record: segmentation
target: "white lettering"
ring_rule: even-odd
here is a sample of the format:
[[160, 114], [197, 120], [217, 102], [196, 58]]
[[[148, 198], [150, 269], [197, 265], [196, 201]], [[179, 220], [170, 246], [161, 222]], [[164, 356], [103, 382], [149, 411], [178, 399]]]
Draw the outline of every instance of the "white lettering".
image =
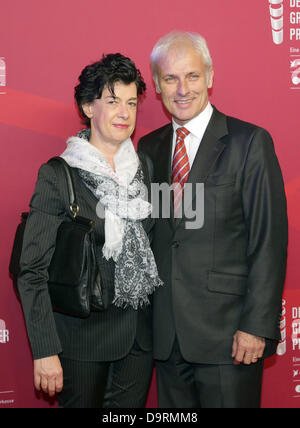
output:
[[300, 321], [296, 322], [293, 322], [292, 326], [293, 336], [294, 336], [298, 337], [296, 336], [300, 335]]
[[298, 350], [300, 350], [300, 339], [294, 339], [292, 340], [293, 346], [293, 351]]
[[291, 28], [290, 31], [290, 40], [300, 40], [300, 28]]
[[111, 412], [110, 411], [108, 415], [103, 415], [102, 420], [103, 423], [125, 423], [130, 425], [131, 426], [134, 424], [137, 416], [135, 415], [120, 415], [114, 414]]
[[147, 412], [146, 421], [148, 423], [158, 423], [162, 422], [169, 423], [183, 423], [198, 422], [198, 417], [197, 413], [186, 413], [188, 414], [181, 413], [155, 412], [156, 413]]
[[300, 307], [293, 307], [292, 310], [292, 317], [294, 320], [299, 318], [300, 320]]
[[300, 0], [290, 0], [290, 7], [292, 8], [296, 8], [294, 7], [299, 8], [300, 8]]
[[290, 20], [291, 24], [299, 24], [300, 22], [300, 12], [291, 12], [290, 16]]
[[150, 423], [154, 422], [155, 416], [153, 413], [147, 413], [146, 419], [147, 423], [150, 422]]
[[5, 343], [9, 342], [9, 331], [7, 330], [0, 330], [0, 343]]

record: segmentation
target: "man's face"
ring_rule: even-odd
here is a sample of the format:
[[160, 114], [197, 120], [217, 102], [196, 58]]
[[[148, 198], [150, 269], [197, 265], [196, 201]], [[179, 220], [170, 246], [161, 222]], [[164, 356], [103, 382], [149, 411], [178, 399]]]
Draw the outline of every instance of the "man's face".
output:
[[180, 125], [184, 125], [199, 114], [206, 108], [209, 99], [208, 94], [208, 89], [212, 87], [213, 77], [213, 70], [209, 70], [209, 79], [207, 68], [201, 55], [195, 49], [192, 45], [174, 45], [165, 57], [158, 62], [158, 81], [160, 88], [163, 103], [174, 119]]

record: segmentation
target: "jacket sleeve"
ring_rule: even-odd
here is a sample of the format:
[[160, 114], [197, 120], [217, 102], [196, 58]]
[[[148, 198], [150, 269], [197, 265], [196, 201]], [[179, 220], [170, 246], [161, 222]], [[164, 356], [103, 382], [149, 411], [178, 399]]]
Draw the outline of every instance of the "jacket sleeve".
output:
[[48, 269], [55, 247], [56, 237], [58, 228], [64, 217], [64, 209], [57, 186], [55, 173], [53, 169], [50, 165], [46, 164], [40, 168], [38, 178], [33, 196], [30, 203], [30, 211], [26, 225], [20, 263], [20, 274], [18, 280], [18, 285], [28, 334], [34, 359], [42, 358], [60, 353], [62, 350], [59, 338], [57, 334], [47, 283], [48, 281]]
[[255, 133], [250, 146], [244, 169], [243, 196], [244, 215], [248, 233], [248, 243], [247, 256], [249, 272], [248, 279], [248, 291], [239, 327], [240, 330], [258, 336], [270, 339], [280, 340], [279, 325], [281, 314], [282, 298], [286, 269], [288, 234], [287, 209], [283, 180], [280, 168], [275, 152], [271, 136], [264, 129], [258, 129]]

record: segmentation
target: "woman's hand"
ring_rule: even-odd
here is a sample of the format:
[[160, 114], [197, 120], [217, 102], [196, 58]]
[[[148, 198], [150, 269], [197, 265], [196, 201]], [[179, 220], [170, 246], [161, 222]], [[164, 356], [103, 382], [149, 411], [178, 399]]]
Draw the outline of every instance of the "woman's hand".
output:
[[35, 388], [40, 391], [41, 389], [51, 397], [52, 397], [57, 393], [62, 391], [63, 385], [63, 372], [59, 357], [56, 355], [40, 359], [34, 360], [34, 380]]

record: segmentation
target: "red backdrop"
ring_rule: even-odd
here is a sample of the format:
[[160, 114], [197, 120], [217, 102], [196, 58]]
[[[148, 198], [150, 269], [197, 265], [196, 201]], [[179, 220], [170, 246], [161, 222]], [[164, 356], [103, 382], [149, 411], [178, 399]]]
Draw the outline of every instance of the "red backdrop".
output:
[[[280, 354], [266, 362], [263, 389], [263, 407], [300, 407], [300, 298], [299, 283], [300, 219], [298, 212], [300, 205], [299, 137], [300, 77], [300, 3], [295, 0], [271, 0], [273, 10], [282, 7], [277, 13], [273, 25], [276, 30], [274, 39], [283, 43], [275, 44], [272, 35], [269, 0], [252, 0], [248, 2], [233, 0], [190, 0], [187, 4], [180, 0], [120, 1], [107, 2], [96, 0], [85, 2], [77, 0], [53, 0], [49, 1], [31, 0], [12, 0], [1, 4], [0, 25], [0, 133], [1, 215], [0, 268], [1, 281], [0, 294], [0, 407], [42, 407], [57, 406], [34, 393], [32, 374], [32, 361], [21, 309], [14, 296], [8, 270], [12, 241], [20, 212], [27, 210], [40, 164], [64, 150], [66, 138], [76, 133], [81, 126], [73, 105], [73, 89], [80, 71], [86, 64], [99, 59], [102, 53], [119, 52], [132, 57], [142, 72], [148, 85], [147, 97], [139, 109], [138, 124], [134, 139], [135, 143], [140, 136], [166, 123], [168, 119], [155, 92], [151, 78], [149, 55], [156, 40], [166, 33], [175, 29], [199, 32], [207, 38], [214, 61], [215, 79], [211, 100], [221, 111], [267, 128], [273, 136], [277, 154], [281, 163], [287, 191], [290, 226], [289, 255], [282, 326], [283, 342]], [[148, 407], [156, 407], [155, 377], [148, 399]]]

